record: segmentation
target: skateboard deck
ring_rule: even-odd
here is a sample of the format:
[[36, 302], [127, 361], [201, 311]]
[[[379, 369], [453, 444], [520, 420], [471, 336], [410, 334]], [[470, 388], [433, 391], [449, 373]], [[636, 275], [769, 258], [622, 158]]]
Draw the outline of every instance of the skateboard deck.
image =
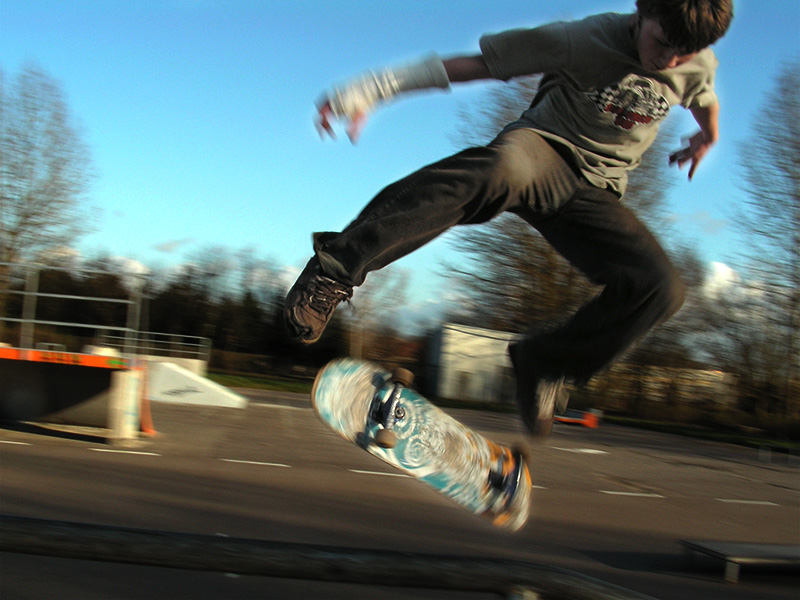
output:
[[335, 432], [387, 463], [418, 479], [467, 509], [490, 520], [493, 525], [514, 531], [522, 527], [528, 518], [531, 501], [531, 477], [522, 453], [491, 441], [470, 429], [428, 401], [410, 387], [411, 373], [402, 369], [391, 373], [373, 363], [351, 359], [339, 359], [328, 364], [317, 374], [311, 397], [316, 414]]

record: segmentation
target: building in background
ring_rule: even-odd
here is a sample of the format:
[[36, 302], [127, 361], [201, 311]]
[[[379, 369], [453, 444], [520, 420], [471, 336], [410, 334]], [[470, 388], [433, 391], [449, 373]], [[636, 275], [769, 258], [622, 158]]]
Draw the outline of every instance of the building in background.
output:
[[443, 324], [433, 340], [429, 378], [432, 395], [440, 398], [475, 401], [506, 403], [514, 402], [514, 380], [512, 366], [507, 353], [508, 343], [516, 338], [517, 334], [495, 331], [474, 327], [452, 324]]

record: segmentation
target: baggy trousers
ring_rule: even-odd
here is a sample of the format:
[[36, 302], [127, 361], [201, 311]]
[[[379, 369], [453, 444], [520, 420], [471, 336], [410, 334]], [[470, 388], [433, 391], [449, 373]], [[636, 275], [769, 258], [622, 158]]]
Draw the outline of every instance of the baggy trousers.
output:
[[514, 129], [502, 132], [489, 146], [472, 148], [425, 167], [382, 190], [342, 232], [314, 234], [315, 251], [325, 273], [346, 285], [360, 286], [369, 272], [383, 267], [418, 248], [455, 225], [483, 223], [506, 211], [517, 214], [540, 232], [556, 250], [595, 283], [603, 286], [602, 292], [557, 328], [529, 335], [523, 342], [527, 362], [544, 376], [569, 378], [582, 383], [614, 360], [639, 337], [677, 311], [683, 301], [685, 287], [656, 239], [614, 193], [591, 185], [575, 171], [561, 155], [533, 129]]

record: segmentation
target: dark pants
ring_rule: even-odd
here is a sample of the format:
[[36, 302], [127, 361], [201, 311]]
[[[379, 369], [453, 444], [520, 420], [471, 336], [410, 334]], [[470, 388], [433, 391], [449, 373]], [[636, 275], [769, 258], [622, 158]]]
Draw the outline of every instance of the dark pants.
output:
[[369, 272], [383, 267], [418, 248], [455, 225], [483, 223], [506, 211], [515, 213], [536, 228], [554, 248], [595, 283], [605, 286], [602, 292], [557, 329], [533, 335], [525, 343], [526, 353], [542, 373], [585, 381], [610, 362], [648, 330], [677, 311], [683, 300], [685, 287], [657, 241], [629, 209], [623, 206], [614, 193], [590, 185], [541, 136], [529, 129], [516, 129], [503, 133], [488, 146], [469, 149], [420, 170], [382, 190], [342, 232], [315, 234], [315, 250], [326, 274], [347, 285], [360, 286]]

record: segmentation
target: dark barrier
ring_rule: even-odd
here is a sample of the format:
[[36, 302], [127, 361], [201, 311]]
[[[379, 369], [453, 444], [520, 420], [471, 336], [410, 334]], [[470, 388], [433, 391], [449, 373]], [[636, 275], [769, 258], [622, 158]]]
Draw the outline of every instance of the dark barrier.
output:
[[378, 550], [369, 550], [133, 529], [5, 516], [0, 516], [0, 551], [184, 569], [310, 580], [385, 586], [459, 590], [494, 593], [508, 597], [571, 600], [651, 600], [655, 599], [577, 573], [518, 561], [449, 556]]

